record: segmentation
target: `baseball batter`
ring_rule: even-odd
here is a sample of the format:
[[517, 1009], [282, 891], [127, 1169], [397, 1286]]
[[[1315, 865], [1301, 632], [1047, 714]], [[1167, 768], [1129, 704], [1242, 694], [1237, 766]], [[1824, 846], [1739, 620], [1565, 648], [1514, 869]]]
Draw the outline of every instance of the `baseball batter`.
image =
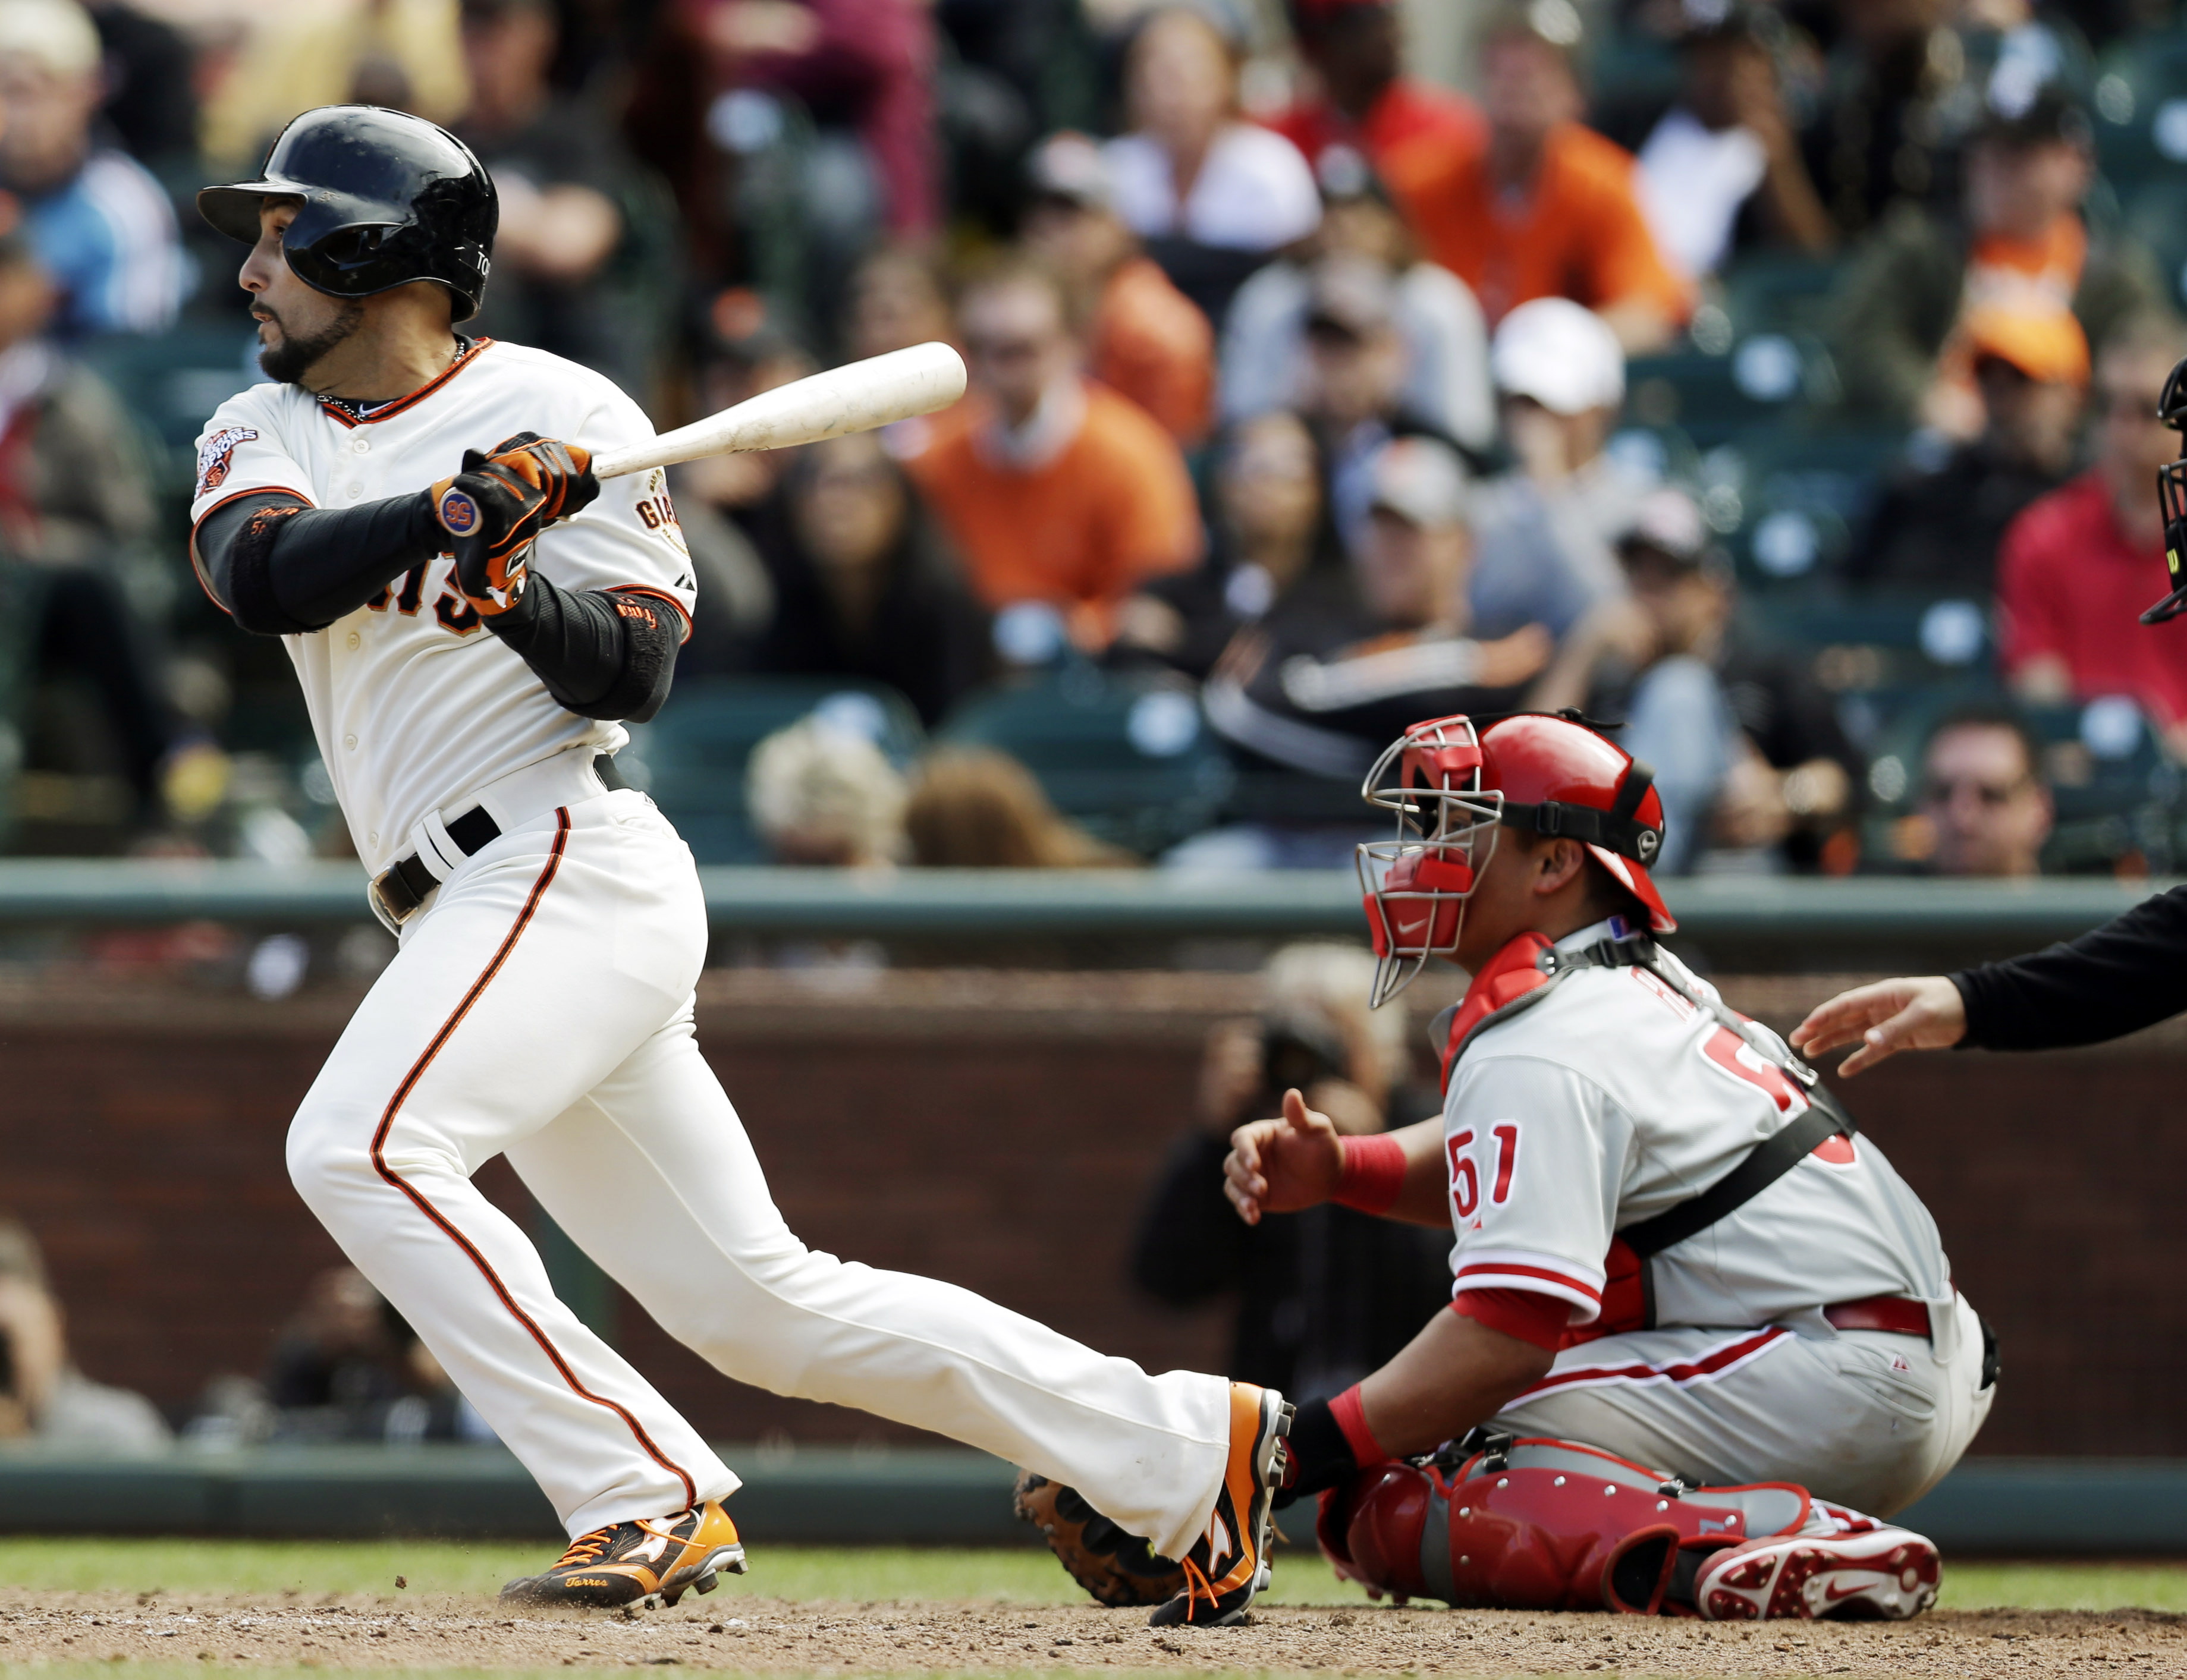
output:
[[349, 105], [306, 113], [277, 139], [261, 177], [200, 194], [207, 220], [251, 249], [241, 271], [272, 378], [222, 406], [200, 440], [192, 555], [205, 588], [245, 630], [284, 638], [379, 913], [401, 941], [296, 1115], [287, 1148], [295, 1184], [354, 1262], [390, 1300], [549, 1496], [574, 1541], [554, 1565], [506, 1589], [535, 1602], [668, 1602], [745, 1561], [724, 1499], [739, 1480], [648, 1383], [556, 1299], [533, 1246], [470, 1183], [481, 1164], [504, 1153], [548, 1213], [661, 1324], [728, 1374], [786, 1394], [857, 1407], [967, 1441], [1082, 1488], [1120, 1523], [1184, 1565], [1158, 1621], [1234, 1620], [1265, 1581], [1268, 1502], [1289, 1410], [1275, 1393], [1187, 1372], [1153, 1377], [958, 1289], [811, 1252], [784, 1226], [739, 1121], [694, 1043], [693, 997], [707, 930], [691, 855], [657, 811], [614, 773], [624, 727], [661, 705], [694, 598], [693, 576], [659, 473], [598, 480], [590, 453], [652, 435], [639, 408], [601, 376], [543, 352], [460, 335], [485, 287], [497, 213], [492, 180], [461, 143], [419, 118]]
[[[1981, 1320], [1955, 1290], [1933, 1221], [1884, 1157], [1774, 1034], [1725, 1009], [1717, 993], [1654, 942], [1675, 926], [1645, 867], [1660, 850], [1663, 816], [1646, 767], [1566, 717], [1519, 716], [1479, 732], [1463, 716], [1417, 726], [1386, 752], [1368, 784], [1372, 801], [1400, 812], [1400, 839], [1361, 849], [1383, 1000], [1436, 954], [1469, 969], [1472, 983], [1446, 1025], [1444, 1115], [1381, 1137], [1341, 1138], [1292, 1092], [1283, 1117], [1240, 1129], [1226, 1166], [1228, 1193], [1246, 1220], [1329, 1200], [1453, 1231], [1453, 1305], [1391, 1362], [1335, 1400], [1302, 1405], [1290, 1441], [1297, 1492], [1326, 1490], [1321, 1533], [1342, 1565], [1380, 1586], [1463, 1602], [1647, 1610], [1682, 1604], [1710, 1616], [1914, 1614], [1934, 1599], [1938, 1560], [1928, 1541], [1877, 1520], [1916, 1500], [1959, 1459], [1988, 1411], [1995, 1365]], [[1425, 1468], [1390, 1461], [1462, 1441]]]

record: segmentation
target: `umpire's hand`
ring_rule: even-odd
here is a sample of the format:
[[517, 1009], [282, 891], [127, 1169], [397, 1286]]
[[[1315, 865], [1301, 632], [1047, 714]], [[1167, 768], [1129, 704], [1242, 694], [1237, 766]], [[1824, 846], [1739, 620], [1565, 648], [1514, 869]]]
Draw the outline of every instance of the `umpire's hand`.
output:
[[1224, 1192], [1247, 1225], [1257, 1224], [1263, 1212], [1291, 1212], [1321, 1204], [1335, 1195], [1343, 1172], [1343, 1149], [1340, 1134], [1328, 1116], [1308, 1108], [1302, 1093], [1295, 1087], [1285, 1093], [1283, 1118], [1254, 1122], [1235, 1130], [1224, 1166]]
[[1791, 1034], [1791, 1043], [1802, 1054], [1813, 1059], [1856, 1040], [1860, 1046], [1840, 1065], [1839, 1073], [1854, 1075], [1902, 1050], [1949, 1048], [1964, 1037], [1967, 1025], [1964, 1000], [1957, 986], [1943, 975], [1887, 980], [1850, 990], [1815, 1008]]

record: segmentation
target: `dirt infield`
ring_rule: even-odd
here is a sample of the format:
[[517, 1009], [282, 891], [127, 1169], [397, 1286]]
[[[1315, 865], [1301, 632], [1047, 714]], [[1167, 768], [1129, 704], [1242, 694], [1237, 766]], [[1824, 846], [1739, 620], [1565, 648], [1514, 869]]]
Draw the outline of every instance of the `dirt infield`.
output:
[[1794, 1623], [1734, 1626], [1595, 1615], [1453, 1612], [1436, 1608], [1267, 1609], [1247, 1627], [1198, 1632], [1150, 1629], [1138, 1612], [1001, 1604], [792, 1603], [726, 1594], [658, 1612], [505, 1615], [483, 1598], [104, 1595], [0, 1592], [0, 1666], [193, 1661], [223, 1667], [508, 1669], [655, 1666], [797, 1673], [1049, 1672], [1122, 1668], [1155, 1671], [1514, 1675], [1626, 1672], [1667, 1676], [1818, 1675], [2061, 1677], [2108, 1672], [2187, 1677], [2187, 1617], [2150, 1612], [1949, 1611], [1892, 1626]]

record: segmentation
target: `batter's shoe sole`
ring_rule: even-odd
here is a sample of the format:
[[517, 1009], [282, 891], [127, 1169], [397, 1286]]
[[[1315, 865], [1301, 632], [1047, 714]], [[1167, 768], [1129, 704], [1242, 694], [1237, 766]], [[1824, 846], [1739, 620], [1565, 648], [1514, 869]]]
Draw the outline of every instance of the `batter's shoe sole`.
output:
[[1934, 1604], [1941, 1579], [1941, 1560], [1936, 1546], [1923, 1536], [1886, 1525], [1869, 1533], [1846, 1537], [1794, 1537], [1729, 1548], [1705, 1563], [1695, 1584], [1695, 1602], [1702, 1616], [1713, 1621], [1789, 1618], [1903, 1621]]
[[1224, 1477], [1208, 1527], [1182, 1561], [1186, 1589], [1155, 1609], [1150, 1619], [1152, 1626], [1218, 1627], [1242, 1620], [1254, 1599], [1271, 1581], [1268, 1554], [1273, 1535], [1273, 1495], [1284, 1479], [1287, 1436], [1295, 1412], [1275, 1391], [1234, 1382], [1231, 1386], [1231, 1441]]
[[734, 1523], [717, 1501], [657, 1520], [642, 1520], [607, 1525], [577, 1538], [546, 1573], [508, 1582], [499, 1595], [504, 1602], [544, 1607], [657, 1608], [675, 1605], [688, 1589], [709, 1593], [718, 1585], [721, 1574], [746, 1572], [745, 1554]]

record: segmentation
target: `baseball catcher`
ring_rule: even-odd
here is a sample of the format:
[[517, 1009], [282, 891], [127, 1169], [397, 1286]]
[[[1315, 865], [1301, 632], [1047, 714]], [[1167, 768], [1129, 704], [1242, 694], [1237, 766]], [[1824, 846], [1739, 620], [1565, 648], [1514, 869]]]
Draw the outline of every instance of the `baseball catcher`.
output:
[[1914, 1615], [1935, 1600], [1941, 1566], [1931, 1542], [1884, 1520], [1930, 1489], [1962, 1456], [1992, 1403], [1997, 1363], [1985, 1326], [1955, 1289], [1932, 1219], [1878, 1149], [1779, 1037], [1734, 1011], [1656, 941], [1676, 926], [1648, 871], [1661, 845], [1663, 817], [1649, 768], [1567, 716], [1523, 715], [1481, 728], [1462, 715], [1416, 725], [1381, 756], [1363, 794], [1397, 818], [1395, 838], [1361, 847], [1359, 867], [1378, 965], [1375, 1003], [1392, 997], [1432, 957], [1453, 960], [1473, 976], [1461, 1004], [1437, 1023], [1446, 1098], [1442, 1117], [1383, 1135], [1345, 1138], [1292, 1090], [1281, 1115], [1240, 1128], [1225, 1165], [1228, 1194], [1246, 1222], [1329, 1201], [1453, 1231], [1453, 1299], [1399, 1355], [1352, 1389], [1297, 1408], [1287, 1495], [1319, 1495], [1318, 1539], [1340, 1570], [1377, 1590], [1472, 1606], [1694, 1613], [1709, 1618]]

